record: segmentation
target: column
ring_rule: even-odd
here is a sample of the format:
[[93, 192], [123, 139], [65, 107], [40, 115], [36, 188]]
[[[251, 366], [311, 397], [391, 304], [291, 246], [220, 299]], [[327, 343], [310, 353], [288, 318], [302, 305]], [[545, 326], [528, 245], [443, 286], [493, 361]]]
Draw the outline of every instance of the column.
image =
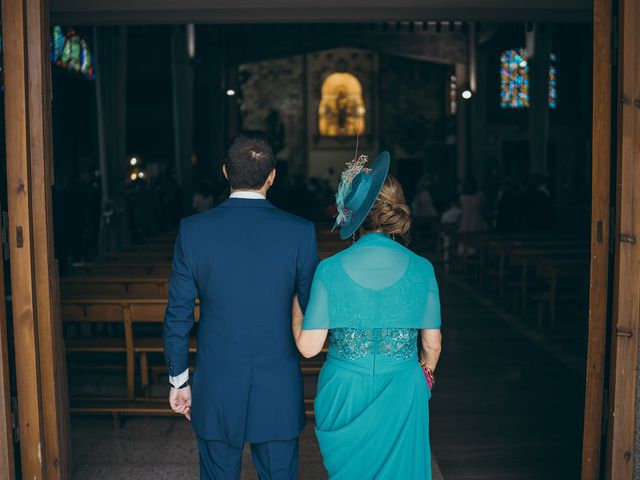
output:
[[96, 75], [96, 91], [98, 123], [98, 135], [101, 173], [106, 190], [103, 194], [103, 217], [101, 221], [100, 248], [102, 252], [121, 248], [130, 242], [125, 192], [127, 176], [127, 124], [126, 120], [127, 108], [127, 28], [123, 26], [117, 27], [96, 27], [95, 37]]
[[530, 89], [529, 128], [530, 168], [530, 174], [546, 175], [547, 171], [547, 162], [549, 127], [548, 86], [548, 77], [551, 31], [549, 24], [534, 24], [533, 37], [530, 48], [529, 67]]
[[192, 62], [188, 54], [186, 26], [172, 26], [171, 41], [171, 61], [172, 83], [173, 111], [174, 153], [176, 180], [181, 187], [186, 198], [191, 198], [193, 191], [193, 168], [192, 164], [193, 146], [193, 83], [194, 79]]

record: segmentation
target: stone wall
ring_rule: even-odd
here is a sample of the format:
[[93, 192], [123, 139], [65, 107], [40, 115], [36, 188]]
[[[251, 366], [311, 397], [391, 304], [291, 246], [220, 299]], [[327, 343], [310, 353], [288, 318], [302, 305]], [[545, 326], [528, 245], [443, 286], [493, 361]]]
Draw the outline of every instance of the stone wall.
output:
[[379, 89], [380, 93], [380, 125], [381, 147], [396, 150], [404, 156], [417, 157], [424, 155], [428, 143], [443, 142], [445, 138], [445, 123], [448, 74], [452, 67], [445, 65], [385, 55], [380, 57]]
[[240, 65], [239, 70], [242, 124], [243, 129], [254, 129], [267, 131], [274, 139], [277, 145], [279, 160], [287, 161], [289, 175], [304, 174], [306, 167], [306, 153], [304, 143], [305, 128], [303, 111], [304, 107], [304, 83], [303, 56], [298, 55], [277, 59]]

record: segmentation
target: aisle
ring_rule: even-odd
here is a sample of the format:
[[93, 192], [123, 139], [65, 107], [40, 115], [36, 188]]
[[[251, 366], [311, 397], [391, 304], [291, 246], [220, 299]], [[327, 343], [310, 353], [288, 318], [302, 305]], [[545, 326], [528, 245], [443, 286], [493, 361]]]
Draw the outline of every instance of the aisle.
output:
[[440, 277], [443, 318], [443, 354], [438, 370], [438, 385], [431, 402], [431, 434], [433, 453], [438, 459], [443, 476], [447, 480], [489, 479], [494, 480], [570, 480], [580, 478], [583, 395], [584, 385], [580, 369], [571, 368], [511, 326], [490, 309], [474, 300], [463, 289]]
[[[76, 469], [72, 480], [189, 480], [198, 478], [198, 455], [196, 442], [189, 424], [182, 419], [173, 417], [140, 417], [128, 419], [120, 430], [113, 430], [111, 419], [106, 417], [77, 417], [72, 420], [73, 460]], [[313, 428], [313, 422], [309, 421], [302, 435], [300, 443], [300, 465], [298, 478], [302, 480], [319, 480], [327, 478]], [[242, 480], [252, 480], [257, 478], [250, 456], [250, 450], [248, 446], [244, 449]], [[434, 472], [433, 480], [442, 480], [434, 458], [433, 463]]]
[[[106, 417], [75, 417], [72, 421], [73, 458], [76, 468], [73, 480], [190, 480], [199, 478], [197, 445], [189, 423], [183, 419], [175, 417], [139, 417], [127, 419], [120, 430], [113, 430], [111, 419]], [[300, 479], [318, 480], [326, 478], [315, 436], [313, 432], [313, 425], [310, 421], [301, 438], [300, 449]], [[242, 480], [252, 480], [257, 478], [250, 456], [250, 450], [247, 446], [244, 451]]]

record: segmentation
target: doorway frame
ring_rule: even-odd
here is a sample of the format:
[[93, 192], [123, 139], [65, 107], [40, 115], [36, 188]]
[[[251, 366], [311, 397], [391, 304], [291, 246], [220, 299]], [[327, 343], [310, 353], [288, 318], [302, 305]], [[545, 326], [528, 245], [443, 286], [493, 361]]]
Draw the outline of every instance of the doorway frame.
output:
[[2, 0], [3, 63], [5, 90], [5, 120], [8, 215], [9, 219], [7, 237], [9, 243], [12, 293], [13, 333], [17, 391], [17, 409], [21, 474], [24, 479], [66, 479], [70, 477], [70, 425], [66, 373], [66, 359], [61, 325], [58, 268], [54, 257], [52, 203], [53, 168], [51, 118], [51, 93], [48, 0]]
[[[7, 99], [5, 116], [12, 121], [7, 122], [7, 158], [12, 284], [22, 287], [14, 289], [13, 304], [19, 405], [21, 414], [21, 461], [24, 478], [67, 478], [70, 470], [69, 424], [65, 360], [59, 310], [58, 276], [53, 248], [51, 191], [53, 160], [51, 150], [51, 87], [48, 51], [49, 10], [47, 0], [2, 0], [2, 20], [5, 39], [5, 82], [7, 90], [13, 92]], [[598, 479], [602, 469], [607, 341], [607, 332], [611, 333], [611, 383], [612, 401], [608, 416], [610, 425], [605, 464], [608, 475], [617, 468], [619, 455], [627, 455], [629, 434], [623, 423], [631, 425], [635, 417], [634, 409], [624, 409], [623, 402], [633, 398], [635, 381], [627, 372], [635, 370], [633, 345], [637, 346], [637, 319], [629, 308], [637, 303], [638, 293], [620, 287], [626, 279], [637, 280], [637, 269], [625, 260], [638, 258], [638, 244], [615, 242], [615, 267], [613, 291], [613, 318], [609, 314], [609, 293], [613, 289], [610, 281], [611, 167], [613, 159], [617, 158], [618, 173], [633, 167], [633, 141], [637, 147], [637, 121], [634, 134], [632, 107], [623, 109], [619, 152], [612, 155], [612, 51], [612, 0], [594, 0], [594, 51], [591, 261], [589, 306], [589, 340], [587, 362], [582, 475], [584, 479]], [[621, 239], [632, 225], [632, 204], [629, 191], [639, 205], [638, 190], [633, 191], [630, 176], [618, 179], [615, 239]], [[631, 154], [628, 153], [629, 133], [625, 133], [625, 121], [631, 124]], [[627, 326], [615, 321], [625, 315], [633, 322]], [[634, 0], [619, 0], [628, 9]], [[621, 59], [630, 51], [621, 47]], [[52, 357], [56, 361], [40, 361]], [[391, 19], [393, 9], [387, 9]]]

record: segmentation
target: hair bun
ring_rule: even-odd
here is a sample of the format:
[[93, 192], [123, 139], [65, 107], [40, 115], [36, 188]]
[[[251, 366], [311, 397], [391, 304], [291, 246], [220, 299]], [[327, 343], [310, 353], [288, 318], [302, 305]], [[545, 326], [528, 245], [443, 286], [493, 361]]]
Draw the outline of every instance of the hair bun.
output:
[[386, 234], [401, 237], [406, 244], [410, 241], [409, 232], [411, 225], [411, 219], [410, 210], [405, 200], [403, 191], [399, 182], [393, 176], [388, 175], [377, 199], [363, 225], [366, 230], [375, 231], [380, 231]]

